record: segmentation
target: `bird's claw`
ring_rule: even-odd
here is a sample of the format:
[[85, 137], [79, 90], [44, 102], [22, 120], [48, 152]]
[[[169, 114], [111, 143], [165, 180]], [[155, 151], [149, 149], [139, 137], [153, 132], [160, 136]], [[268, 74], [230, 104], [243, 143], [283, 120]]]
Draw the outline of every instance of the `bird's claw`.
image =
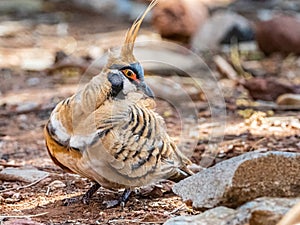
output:
[[107, 209], [117, 207], [119, 204], [120, 206], [120, 201], [118, 200], [112, 200], [103, 202], [105, 204]]
[[125, 205], [129, 198], [131, 193], [131, 190], [127, 189], [125, 189], [122, 195], [119, 200], [113, 200], [104, 202], [104, 203], [106, 206], [106, 208], [111, 208], [115, 207], [120, 206], [120, 207], [123, 212]]
[[74, 197], [72, 198], [68, 198], [61, 200], [63, 201], [62, 205], [63, 203], [63, 206], [70, 206], [70, 205], [78, 202], [79, 200], [79, 198]]

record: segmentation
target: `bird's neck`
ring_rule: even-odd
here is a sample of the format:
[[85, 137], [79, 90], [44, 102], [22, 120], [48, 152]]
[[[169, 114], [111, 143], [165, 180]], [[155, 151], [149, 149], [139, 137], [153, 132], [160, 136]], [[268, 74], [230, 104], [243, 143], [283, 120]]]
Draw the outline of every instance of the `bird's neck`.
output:
[[85, 86], [80, 92], [75, 95], [74, 101], [79, 104], [80, 109], [79, 110], [86, 114], [89, 114], [99, 108], [108, 97], [109, 93], [110, 95], [111, 84], [108, 80], [106, 76], [102, 74], [96, 76], [88, 83]]
[[70, 133], [76, 133], [76, 130], [82, 130], [82, 128], [93, 127], [90, 123], [94, 123], [93, 114], [104, 102], [108, 98], [110, 91], [111, 85], [104, 75], [100, 74], [101, 75], [96, 76], [88, 83], [84, 87], [84, 88], [75, 94], [67, 100], [63, 101], [56, 107], [55, 112], [55, 116], [60, 122], [65, 129]]

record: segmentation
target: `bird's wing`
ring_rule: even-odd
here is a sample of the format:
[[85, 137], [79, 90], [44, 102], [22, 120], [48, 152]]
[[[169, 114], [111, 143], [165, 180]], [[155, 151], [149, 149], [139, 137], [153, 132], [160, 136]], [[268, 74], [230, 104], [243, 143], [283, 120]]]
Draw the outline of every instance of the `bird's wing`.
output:
[[129, 108], [128, 103], [120, 101], [116, 102], [116, 101], [107, 100], [107, 101], [103, 103], [100, 107], [88, 116], [80, 121], [76, 122], [76, 127], [73, 128], [73, 133], [70, 138], [70, 144], [69, 142], [70, 147], [77, 149], [81, 152], [85, 151], [90, 147], [95, 144], [99, 141], [111, 130], [128, 119], [129, 112]]
[[[85, 161], [97, 176], [98, 175], [108, 180], [128, 186], [142, 186], [163, 179], [175, 176], [181, 167], [185, 167], [185, 163], [190, 161], [180, 154], [167, 134], [164, 125], [163, 119], [153, 111], [145, 107], [145, 104], [140, 101], [135, 104], [121, 105], [113, 115], [109, 117], [113, 126], [111, 125], [105, 134], [97, 143], [86, 150], [84, 155]], [[98, 125], [103, 125], [104, 120]], [[103, 111], [97, 115], [103, 115]], [[108, 107], [113, 106], [110, 103]]]

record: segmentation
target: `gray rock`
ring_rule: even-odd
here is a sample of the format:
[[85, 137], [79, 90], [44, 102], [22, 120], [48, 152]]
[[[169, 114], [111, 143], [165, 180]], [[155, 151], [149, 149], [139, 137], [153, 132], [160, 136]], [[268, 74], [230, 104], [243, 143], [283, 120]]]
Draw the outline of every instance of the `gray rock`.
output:
[[29, 182], [31, 183], [36, 181], [42, 178], [47, 176], [49, 173], [35, 169], [36, 168], [4, 168], [0, 173], [0, 180], [12, 181], [16, 181]]
[[21, 113], [23, 113], [31, 111], [37, 109], [39, 106], [39, 104], [35, 102], [24, 102], [26, 103], [19, 104], [16, 108], [16, 112]]
[[297, 204], [294, 205], [283, 217], [277, 224], [278, 225], [287, 225], [296, 224], [300, 224], [300, 201], [298, 201]]
[[211, 209], [199, 214], [195, 216], [181, 216], [172, 218], [167, 221], [164, 225], [228, 225], [243, 225], [247, 224], [254, 225], [276, 225], [281, 218], [298, 202], [299, 202], [300, 198], [276, 198], [262, 197], [264, 198], [259, 198], [245, 204], [236, 210], [222, 206]]
[[171, 219], [164, 223], [164, 225], [225, 225], [227, 221], [231, 221], [237, 212], [233, 209], [221, 206], [207, 211], [198, 215], [194, 216], [183, 216], [175, 217]]
[[236, 207], [246, 202], [256, 198], [265, 196], [274, 197], [292, 197], [300, 195], [300, 189], [299, 187], [300, 179], [299, 175], [300, 171], [300, 153], [278, 152], [269, 152], [265, 153], [251, 152], [222, 162], [212, 167], [202, 171], [174, 185], [173, 192], [182, 197], [184, 201], [189, 200], [193, 202], [193, 207], [198, 208], [212, 208], [216, 206], [221, 205], [232, 207]]
[[220, 12], [216, 13], [202, 25], [192, 38], [191, 43], [192, 47], [196, 52], [210, 50], [218, 50], [220, 46], [220, 42], [230, 33], [235, 33], [235, 30], [246, 30], [250, 32], [252, 30], [250, 22], [245, 18], [233, 12], [228, 11]]
[[237, 211], [236, 217], [230, 222], [233, 224], [238, 224], [246, 222], [252, 225], [276, 225], [283, 216], [298, 202], [299, 202], [300, 198], [275, 198], [263, 197], [247, 203], [240, 207]]

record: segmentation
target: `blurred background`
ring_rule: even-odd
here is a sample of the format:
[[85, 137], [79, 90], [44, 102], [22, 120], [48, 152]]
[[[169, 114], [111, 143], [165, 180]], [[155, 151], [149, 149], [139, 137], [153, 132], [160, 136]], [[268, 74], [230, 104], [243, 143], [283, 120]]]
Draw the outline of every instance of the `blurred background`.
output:
[[[300, 3], [295, 0], [191, 0], [177, 0], [173, 1], [161, 0], [158, 5], [147, 17], [139, 36], [139, 41], [154, 40], [168, 40], [182, 45], [202, 57], [211, 69], [215, 70], [219, 77], [232, 79], [247, 78], [239, 82], [250, 91], [251, 98], [274, 101], [284, 92], [299, 93], [297, 87], [280, 87], [281, 91], [272, 89], [271, 93], [264, 94], [262, 90], [257, 90], [256, 84], [262, 85], [261, 80], [254, 79], [249, 83], [247, 79], [251, 77], [261, 78], [266, 76], [272, 78], [279, 78], [282, 74], [294, 84], [299, 83], [298, 68], [299, 61], [297, 56], [300, 52], [300, 28], [299, 17]], [[0, 5], [0, 59], [1, 77], [0, 93], [4, 94], [10, 88], [25, 85], [37, 86], [46, 85], [36, 77], [31, 77], [27, 83], [23, 81], [22, 74], [40, 71], [55, 78], [62, 79], [71, 77], [77, 81], [72, 75], [81, 74], [93, 60], [99, 58], [109, 49], [121, 45], [125, 33], [131, 24], [150, 2], [146, 0], [86, 0], [1, 0]], [[10, 80], [9, 74], [19, 70], [18, 79]], [[99, 64], [95, 74], [102, 68]], [[271, 85], [277, 82], [272, 80]]]

